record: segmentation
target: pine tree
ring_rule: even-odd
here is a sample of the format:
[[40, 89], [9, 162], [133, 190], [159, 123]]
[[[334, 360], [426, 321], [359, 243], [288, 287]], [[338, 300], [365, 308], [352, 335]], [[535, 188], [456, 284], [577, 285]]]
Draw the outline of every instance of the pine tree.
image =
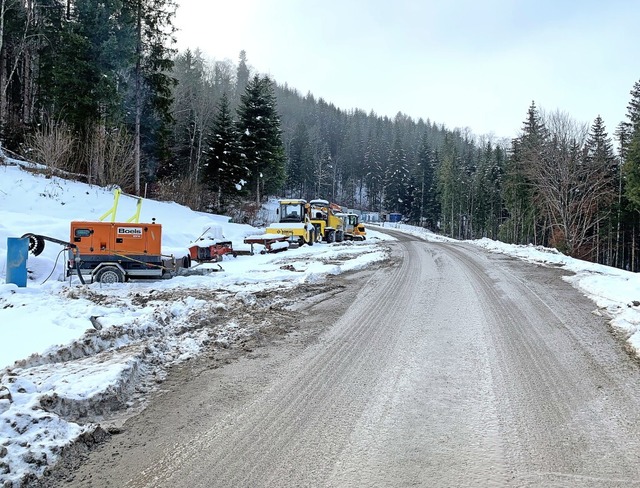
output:
[[242, 96], [245, 92], [247, 86], [249, 82], [250, 75], [250, 71], [247, 62], [247, 58], [246, 53], [243, 49], [239, 55], [239, 63], [236, 72], [236, 81], [235, 90], [234, 105], [237, 106], [240, 102]]
[[509, 214], [509, 219], [503, 230], [502, 238], [507, 241], [522, 244], [532, 242], [537, 244], [539, 239], [537, 232], [537, 215], [532, 188], [532, 174], [539, 165], [544, 157], [545, 145], [548, 139], [548, 132], [538, 112], [534, 101], [527, 111], [527, 118], [523, 125], [522, 134], [512, 142], [512, 154], [507, 167], [505, 186], [505, 201]]
[[42, 10], [47, 19], [43, 24], [43, 38], [49, 41], [42, 44], [39, 54], [40, 63], [39, 78], [40, 91], [39, 104], [41, 109], [58, 119], [63, 119], [81, 134], [98, 121], [108, 126], [116, 125], [123, 121], [125, 111], [122, 87], [126, 82], [123, 73], [130, 68], [135, 48], [135, 39], [131, 30], [124, 28], [133, 21], [120, 0], [109, 0], [101, 2], [94, 0], [77, 0], [69, 17], [62, 5], [56, 4]]
[[158, 167], [167, 165], [170, 159], [168, 146], [170, 129], [172, 118], [171, 110], [173, 93], [176, 81], [170, 74], [174, 64], [173, 57], [175, 51], [172, 47], [174, 30], [172, 23], [176, 8], [175, 0], [126, 0], [124, 3], [128, 8], [133, 21], [129, 28], [135, 33], [136, 45], [131, 72], [133, 79], [130, 104], [134, 107], [132, 123], [135, 141], [135, 163], [134, 190], [136, 194], [140, 194], [140, 181], [143, 171], [151, 180]]
[[627, 117], [634, 131], [640, 130], [640, 81], [637, 81], [634, 85], [630, 93], [631, 95], [631, 99], [627, 108]]
[[439, 208], [437, 200], [435, 177], [437, 165], [435, 154], [429, 143], [428, 133], [426, 131], [422, 137], [417, 160], [415, 180], [416, 180], [416, 193], [414, 201], [418, 211], [414, 210], [413, 218], [418, 221], [420, 225], [425, 225], [432, 230], [436, 230], [437, 223], [439, 219]]
[[631, 93], [632, 98], [628, 106], [627, 116], [629, 127], [628, 133], [630, 137], [628, 140], [628, 145], [623, 149], [626, 149], [626, 155], [623, 168], [626, 179], [625, 194], [632, 206], [634, 210], [640, 211], [640, 81], [635, 83]]
[[606, 131], [606, 128], [600, 115], [598, 115], [591, 127], [586, 144], [587, 155], [586, 158], [587, 163], [593, 166], [597, 166], [603, 168], [607, 168], [614, 172], [616, 164], [616, 158], [613, 149], [613, 144]]
[[382, 136], [382, 128], [378, 125], [372, 131], [368, 138], [364, 161], [364, 168], [366, 172], [364, 178], [367, 188], [367, 192], [366, 205], [371, 209], [379, 212], [383, 212], [384, 199], [387, 183], [387, 166], [385, 161], [383, 160], [382, 155], [386, 150], [386, 144]]
[[627, 152], [627, 156], [624, 164], [625, 186], [625, 194], [631, 205], [634, 210], [640, 211], [640, 132], [633, 135], [629, 144]]
[[324, 142], [321, 147], [319, 152], [314, 155], [313, 160], [313, 165], [310, 173], [312, 177], [312, 198], [331, 199], [330, 190], [331, 192], [331, 175], [333, 164], [330, 148], [328, 143]]
[[483, 148], [478, 148], [478, 154], [479, 165], [474, 184], [476, 197], [473, 210], [474, 221], [478, 235], [484, 237], [496, 239], [502, 210], [502, 199], [501, 199], [503, 172], [502, 164], [503, 160], [500, 147], [494, 147], [491, 141], [487, 141]]
[[308, 131], [305, 124], [301, 121], [297, 125], [289, 146], [289, 155], [287, 169], [287, 187], [292, 196], [300, 198], [306, 195], [313, 183], [310, 177], [312, 173], [313, 163], [313, 156]]
[[218, 212], [223, 212], [228, 201], [243, 193], [246, 171], [242, 163], [239, 147], [239, 137], [231, 113], [229, 100], [225, 92], [221, 98], [208, 143], [209, 148], [205, 155], [205, 162], [203, 170], [203, 182], [208, 189], [214, 193], [215, 197], [214, 209]]
[[606, 131], [605, 124], [599, 114], [591, 127], [585, 146], [586, 155], [584, 164], [585, 168], [583, 175], [589, 179], [589, 185], [586, 190], [593, 194], [593, 214], [587, 218], [582, 226], [587, 228], [587, 233], [592, 234], [595, 241], [595, 258], [596, 262], [602, 262], [601, 257], [603, 247], [614, 231], [614, 225], [609, 217], [614, 209], [613, 205], [617, 199], [619, 176], [619, 170], [618, 161], [614, 153], [613, 144]]
[[623, 148], [624, 152], [623, 173], [625, 178], [624, 191], [624, 195], [629, 203], [629, 210], [633, 213], [633, 218], [630, 230], [632, 244], [627, 262], [629, 262], [629, 268], [634, 272], [637, 268], [637, 255], [635, 243], [636, 241], [637, 228], [635, 224], [640, 213], [640, 81], [635, 83], [631, 93], [632, 98], [628, 106], [627, 119], [627, 143]]
[[462, 206], [461, 199], [462, 195], [461, 190], [461, 186], [462, 164], [458, 149], [455, 144], [451, 135], [447, 134], [445, 137], [443, 154], [437, 175], [437, 185], [443, 217], [443, 228], [444, 232], [453, 237], [460, 237], [459, 232], [459, 220]]
[[410, 212], [410, 193], [409, 186], [410, 182], [408, 164], [406, 154], [402, 147], [400, 138], [398, 133], [397, 133], [391, 150], [388, 157], [388, 165], [387, 170], [388, 176], [385, 194], [385, 208], [391, 212], [397, 212], [406, 215]]
[[272, 83], [269, 78], [256, 75], [248, 84], [237, 111], [238, 115], [237, 125], [240, 136], [241, 150], [245, 158], [244, 163], [247, 169], [249, 186], [258, 204], [264, 195], [276, 193], [280, 190], [285, 179], [285, 158], [280, 125]]

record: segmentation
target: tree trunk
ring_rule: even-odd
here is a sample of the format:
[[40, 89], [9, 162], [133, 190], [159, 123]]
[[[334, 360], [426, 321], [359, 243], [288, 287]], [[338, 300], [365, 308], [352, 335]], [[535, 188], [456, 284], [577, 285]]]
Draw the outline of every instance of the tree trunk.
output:
[[635, 242], [636, 240], [635, 227], [636, 227], [634, 222], [632, 229], [632, 233], [631, 254], [631, 271], [634, 272], [636, 271], [635, 256], [635, 250], [636, 246]]
[[141, 150], [140, 146], [141, 104], [141, 80], [142, 34], [142, 0], [138, 0], [137, 7], [137, 35], [136, 58], [135, 104], [135, 124], [134, 147], [134, 187], [135, 195], [140, 196], [140, 168]]
[[9, 82], [6, 78], [6, 65], [7, 61], [3, 43], [6, 7], [7, 0], [0, 0], [0, 88], [0, 133], [4, 132], [7, 121], [7, 92], [4, 85]]

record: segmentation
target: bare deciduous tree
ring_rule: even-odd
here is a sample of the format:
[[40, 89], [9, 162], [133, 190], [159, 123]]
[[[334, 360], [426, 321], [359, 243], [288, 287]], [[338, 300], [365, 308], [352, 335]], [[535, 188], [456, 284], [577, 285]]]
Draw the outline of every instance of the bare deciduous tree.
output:
[[124, 127], [120, 127], [107, 130], [103, 125], [99, 124], [87, 131], [88, 135], [84, 145], [84, 157], [88, 164], [88, 182], [103, 186], [114, 184], [129, 191], [134, 191], [131, 184], [134, 176], [134, 140]]
[[26, 144], [28, 148], [25, 155], [31, 159], [48, 166], [52, 173], [56, 170], [73, 171], [74, 169], [71, 164], [75, 143], [74, 137], [70, 129], [64, 121], [58, 121], [48, 118], [33, 134], [27, 137]]
[[155, 195], [156, 198], [163, 201], [171, 201], [194, 208], [198, 208], [198, 204], [200, 201], [200, 195], [202, 188], [200, 183], [195, 181], [190, 177], [186, 177], [181, 179], [172, 179], [159, 182]]
[[545, 125], [548, 131], [548, 139], [544, 145], [541, 153], [528, 167], [536, 205], [543, 211], [550, 226], [552, 243], [571, 256], [580, 255], [587, 244], [596, 237], [597, 226], [608, 216], [600, 210], [614, 198], [612, 191], [612, 174], [609, 167], [588, 158], [585, 144], [588, 133], [588, 125], [575, 122], [565, 113], [557, 111], [545, 116]]

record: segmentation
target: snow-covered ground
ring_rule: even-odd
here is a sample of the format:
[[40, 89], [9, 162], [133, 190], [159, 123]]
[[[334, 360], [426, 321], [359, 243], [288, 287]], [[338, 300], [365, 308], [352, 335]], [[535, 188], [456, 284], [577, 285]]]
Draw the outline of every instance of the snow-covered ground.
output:
[[[380, 241], [393, 239], [369, 226], [367, 242], [306, 246], [275, 254], [226, 256], [221, 263], [201, 265], [199, 269], [217, 269], [198, 275], [146, 282], [81, 285], [77, 278], [65, 279], [66, 258], [61, 246], [47, 242], [43, 254], [28, 259], [29, 279], [26, 288], [6, 283], [7, 238], [32, 233], [68, 241], [70, 220], [96, 220], [113, 205], [113, 191], [56, 178], [33, 174], [15, 166], [0, 166], [0, 486], [42, 474], [68, 444], [96, 428], [96, 422], [116, 410], [127, 408], [162, 381], [168, 366], [194, 357], [212, 345], [224, 347], [251, 335], [250, 318], [237, 313], [256, 304], [258, 294], [278, 294], [302, 285], [320, 283], [338, 273], [359, 269], [388, 256]], [[471, 241], [487, 250], [509, 254], [528, 261], [564, 267], [576, 273], [569, 280], [614, 318], [613, 324], [627, 333], [630, 346], [640, 351], [639, 315], [640, 281], [635, 274], [571, 259], [552, 250], [526, 246], [510, 246], [487, 240]], [[194, 212], [181, 205], [144, 200], [139, 222], [150, 222], [153, 217], [163, 226], [163, 253], [178, 255], [186, 254], [188, 246], [203, 235], [204, 228], [217, 229], [239, 250], [249, 247], [242, 242], [246, 236], [262, 234], [265, 230], [229, 222], [227, 217]], [[117, 215], [120, 221], [134, 215], [136, 199], [121, 195]], [[394, 223], [394, 227], [428, 240], [446, 240], [421, 229]]]

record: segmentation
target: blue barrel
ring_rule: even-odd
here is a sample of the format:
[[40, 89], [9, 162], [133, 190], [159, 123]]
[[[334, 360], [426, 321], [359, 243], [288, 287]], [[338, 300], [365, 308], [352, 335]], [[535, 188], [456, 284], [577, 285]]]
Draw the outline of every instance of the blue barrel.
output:
[[7, 261], [6, 284], [14, 284], [20, 287], [26, 287], [27, 283], [27, 263], [29, 239], [27, 238], [7, 238]]

